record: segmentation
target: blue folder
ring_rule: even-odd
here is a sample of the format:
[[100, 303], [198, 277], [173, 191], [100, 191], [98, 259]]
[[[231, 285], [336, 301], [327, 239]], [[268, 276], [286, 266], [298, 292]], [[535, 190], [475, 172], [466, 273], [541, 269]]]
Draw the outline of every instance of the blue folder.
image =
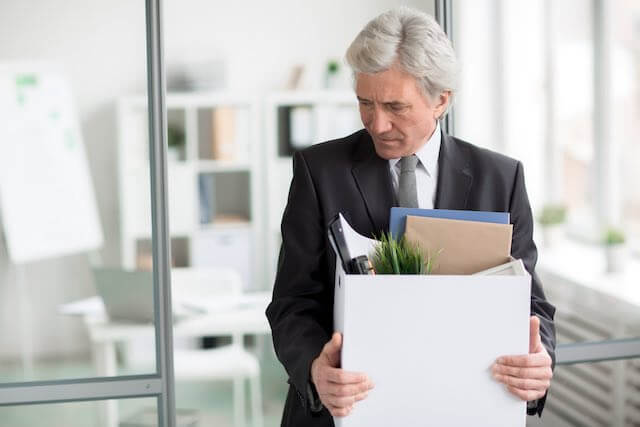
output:
[[403, 235], [406, 227], [406, 216], [413, 216], [460, 220], [484, 222], [502, 224], [509, 224], [510, 214], [506, 212], [471, 211], [463, 210], [430, 209], [391, 207], [389, 230], [393, 238], [398, 238]]

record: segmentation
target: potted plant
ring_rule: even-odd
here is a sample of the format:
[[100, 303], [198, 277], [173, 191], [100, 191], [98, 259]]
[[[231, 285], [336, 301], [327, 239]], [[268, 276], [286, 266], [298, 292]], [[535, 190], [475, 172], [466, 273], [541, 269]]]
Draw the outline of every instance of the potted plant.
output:
[[541, 213], [537, 219], [542, 228], [543, 238], [543, 245], [546, 247], [551, 247], [561, 239], [564, 232], [563, 224], [566, 222], [566, 206], [559, 204], [549, 204], [544, 206]]
[[185, 142], [185, 133], [182, 127], [170, 124], [167, 129], [168, 161], [174, 162], [176, 161], [180, 161], [182, 157], [183, 149]]
[[604, 231], [603, 241], [605, 245], [606, 263], [606, 271], [609, 273], [615, 273], [622, 272], [625, 266], [627, 253], [625, 242], [625, 236], [623, 231], [614, 227], [609, 227]]
[[383, 233], [373, 256], [372, 262], [374, 270], [376, 274], [431, 274], [435, 262], [440, 251], [432, 256], [425, 253], [420, 247], [409, 242], [404, 236], [399, 239], [394, 239], [390, 233]]
[[340, 68], [340, 63], [336, 60], [328, 60], [325, 72], [325, 89], [335, 89], [339, 86]]

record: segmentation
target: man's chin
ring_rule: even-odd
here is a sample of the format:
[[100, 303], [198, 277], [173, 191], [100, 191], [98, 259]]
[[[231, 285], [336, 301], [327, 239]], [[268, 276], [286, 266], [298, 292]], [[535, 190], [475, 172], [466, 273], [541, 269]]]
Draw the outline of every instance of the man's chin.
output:
[[386, 147], [382, 144], [374, 144], [375, 150], [377, 155], [382, 158], [387, 160], [401, 157], [400, 150], [396, 147]]

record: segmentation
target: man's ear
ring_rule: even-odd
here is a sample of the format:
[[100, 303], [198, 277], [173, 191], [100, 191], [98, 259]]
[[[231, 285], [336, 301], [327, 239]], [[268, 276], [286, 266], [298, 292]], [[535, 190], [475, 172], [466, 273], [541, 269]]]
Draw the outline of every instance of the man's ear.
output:
[[440, 93], [436, 100], [436, 104], [434, 108], [434, 114], [436, 119], [440, 119], [444, 114], [446, 110], [450, 100], [451, 96], [451, 91], [447, 90]]

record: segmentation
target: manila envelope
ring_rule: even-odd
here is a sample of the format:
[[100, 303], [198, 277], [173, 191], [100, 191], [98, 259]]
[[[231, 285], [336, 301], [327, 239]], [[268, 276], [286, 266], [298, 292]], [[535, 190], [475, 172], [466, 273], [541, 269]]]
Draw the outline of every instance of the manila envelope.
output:
[[436, 256], [432, 273], [456, 275], [471, 274], [509, 262], [510, 258], [512, 235], [512, 225], [460, 220], [423, 217], [407, 216], [405, 235], [408, 241], [418, 245], [431, 256]]

